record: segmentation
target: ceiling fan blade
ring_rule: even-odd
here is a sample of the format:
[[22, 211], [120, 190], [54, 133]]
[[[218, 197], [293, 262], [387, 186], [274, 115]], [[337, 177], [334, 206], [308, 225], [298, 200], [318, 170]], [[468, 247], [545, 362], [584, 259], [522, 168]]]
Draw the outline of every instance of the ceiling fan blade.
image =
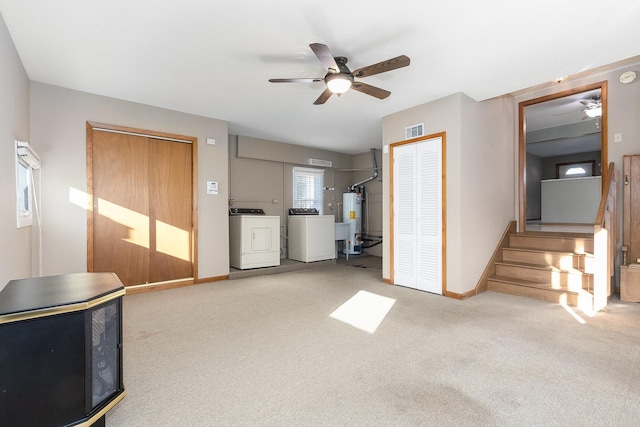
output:
[[321, 82], [325, 79], [321, 78], [283, 78], [279, 79], [269, 79], [269, 82], [276, 83], [306, 83]]
[[365, 77], [389, 71], [408, 66], [410, 63], [410, 58], [404, 55], [402, 55], [397, 57], [355, 70], [353, 73], [354, 77]]
[[333, 73], [337, 73], [340, 71], [332, 53], [326, 45], [318, 43], [311, 43], [310, 47], [318, 58], [322, 64], [329, 72]]
[[375, 97], [379, 99], [385, 99], [392, 93], [386, 90], [373, 86], [360, 82], [354, 82], [351, 87], [351, 88], [355, 90]]
[[329, 98], [332, 94], [332, 93], [328, 88], [323, 91], [323, 92], [316, 100], [314, 103], [314, 105], [320, 105], [325, 103]]
[[553, 114], [552, 117], [567, 115], [572, 114], [579, 114], [584, 112], [584, 109], [579, 109], [581, 110], [570, 111], [561, 113]]

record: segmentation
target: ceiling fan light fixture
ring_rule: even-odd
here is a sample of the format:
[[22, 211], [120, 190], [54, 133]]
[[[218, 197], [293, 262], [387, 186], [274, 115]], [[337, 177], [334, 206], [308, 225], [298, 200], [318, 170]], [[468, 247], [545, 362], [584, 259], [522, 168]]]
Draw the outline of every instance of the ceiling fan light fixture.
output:
[[600, 117], [602, 116], [602, 107], [600, 106], [597, 107], [588, 109], [584, 111], [587, 116], [591, 118]]
[[333, 93], [339, 95], [343, 94], [351, 88], [353, 82], [353, 78], [351, 75], [340, 73], [330, 74], [325, 77], [325, 82], [329, 90]]
[[340, 56], [334, 56], [326, 45], [319, 43], [311, 43], [310, 47], [327, 72], [323, 78], [299, 78], [269, 79], [269, 82], [275, 83], [304, 82], [324, 82], [326, 87], [320, 96], [314, 101], [313, 105], [319, 105], [323, 104], [334, 94], [339, 96], [351, 89], [379, 99], [384, 99], [391, 95], [391, 92], [359, 81], [355, 82], [354, 77], [362, 78], [390, 71], [410, 65], [410, 59], [405, 54], [391, 59], [367, 66], [351, 72], [347, 66], [348, 58]]

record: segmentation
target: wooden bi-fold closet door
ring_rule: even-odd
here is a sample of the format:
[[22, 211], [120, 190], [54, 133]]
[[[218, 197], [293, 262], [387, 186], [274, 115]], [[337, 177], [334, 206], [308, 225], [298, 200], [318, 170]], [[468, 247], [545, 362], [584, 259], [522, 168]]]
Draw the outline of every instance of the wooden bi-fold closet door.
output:
[[93, 208], [91, 225], [92, 243], [91, 259], [93, 267], [92, 271], [115, 272], [126, 286], [193, 279], [192, 212], [192, 144], [133, 134], [92, 129], [91, 154]]

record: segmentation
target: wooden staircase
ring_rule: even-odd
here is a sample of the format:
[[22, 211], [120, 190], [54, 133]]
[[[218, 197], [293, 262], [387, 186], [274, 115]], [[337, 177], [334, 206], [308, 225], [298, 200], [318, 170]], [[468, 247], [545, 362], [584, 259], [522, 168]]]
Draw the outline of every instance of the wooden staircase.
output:
[[593, 259], [594, 243], [593, 234], [573, 233], [526, 232], [507, 234], [508, 241], [499, 249], [492, 273], [487, 279], [487, 290], [540, 299], [546, 301], [576, 306], [587, 309], [593, 306]]

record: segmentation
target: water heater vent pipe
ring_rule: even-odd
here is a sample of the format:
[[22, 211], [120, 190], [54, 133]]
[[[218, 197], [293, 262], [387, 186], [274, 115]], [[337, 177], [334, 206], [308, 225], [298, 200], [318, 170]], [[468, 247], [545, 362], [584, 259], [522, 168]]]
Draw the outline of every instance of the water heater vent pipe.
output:
[[378, 176], [378, 170], [376, 157], [375, 153], [376, 149], [371, 147], [370, 152], [371, 152], [374, 171], [374, 174], [370, 177], [356, 183], [349, 187], [350, 192], [351, 191], [356, 191], [356, 188], [365, 183], [373, 180], [377, 178]]

